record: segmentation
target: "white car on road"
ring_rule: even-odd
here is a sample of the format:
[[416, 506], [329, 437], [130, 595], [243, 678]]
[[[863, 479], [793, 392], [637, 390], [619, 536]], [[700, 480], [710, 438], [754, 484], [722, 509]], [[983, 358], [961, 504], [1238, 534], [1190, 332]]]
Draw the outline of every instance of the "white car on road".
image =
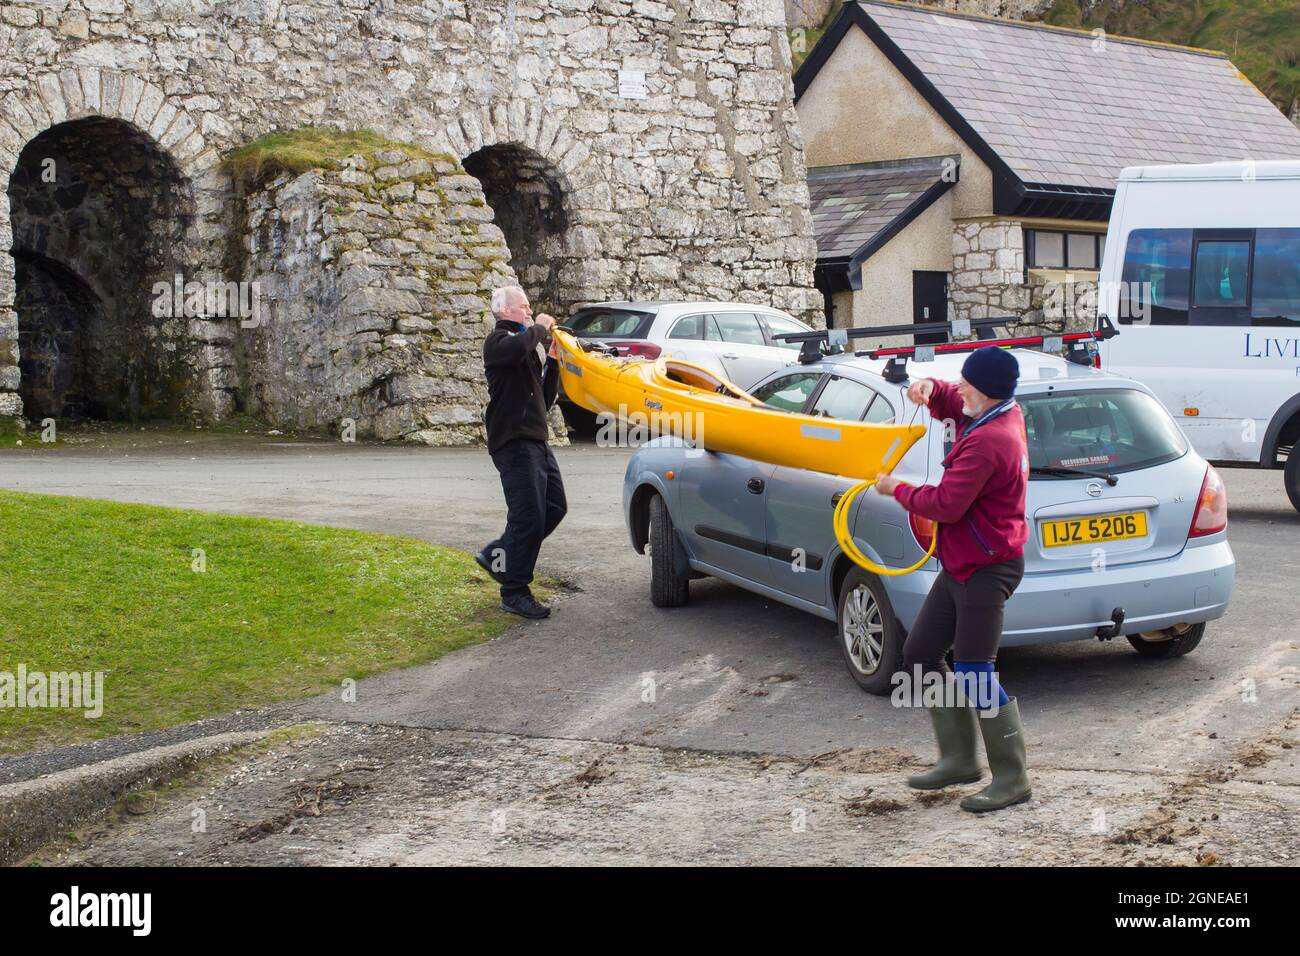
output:
[[[773, 307], [734, 302], [673, 302], [645, 301], [600, 303], [579, 309], [563, 326], [582, 339], [591, 339], [616, 348], [621, 355], [678, 358], [704, 366], [746, 390], [773, 372], [797, 361], [800, 344], [775, 341], [776, 334], [811, 331], [810, 327]], [[571, 404], [561, 393], [561, 406], [570, 425], [583, 431], [594, 427], [594, 415]]]

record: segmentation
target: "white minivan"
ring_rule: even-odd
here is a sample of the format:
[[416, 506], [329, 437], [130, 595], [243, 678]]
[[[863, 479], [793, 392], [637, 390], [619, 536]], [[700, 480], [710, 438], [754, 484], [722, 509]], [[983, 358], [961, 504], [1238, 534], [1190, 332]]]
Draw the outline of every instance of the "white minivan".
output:
[[1292, 504], [1300, 511], [1300, 454], [1289, 454], [1300, 438], [1300, 161], [1245, 161], [1198, 165], [1137, 167], [1124, 170], [1117, 186], [1100, 275], [1097, 307], [1121, 332], [1100, 344], [1101, 368], [1142, 381], [1159, 397], [1201, 455], [1213, 461], [1284, 469], [1284, 484]]

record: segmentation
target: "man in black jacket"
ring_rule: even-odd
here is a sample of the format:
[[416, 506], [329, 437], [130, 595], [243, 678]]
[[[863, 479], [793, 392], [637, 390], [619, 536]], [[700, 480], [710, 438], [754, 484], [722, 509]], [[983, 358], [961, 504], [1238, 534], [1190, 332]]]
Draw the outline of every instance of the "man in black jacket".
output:
[[475, 557], [478, 564], [501, 586], [502, 608], [530, 619], [546, 618], [551, 609], [535, 600], [529, 588], [540, 547], [566, 514], [567, 504], [558, 464], [547, 444], [547, 412], [558, 396], [559, 374], [550, 332], [557, 322], [545, 313], [534, 318], [525, 292], [516, 285], [495, 289], [490, 304], [496, 323], [485, 339], [483, 354], [490, 399], [485, 414], [489, 452], [501, 478], [508, 509], [506, 531]]

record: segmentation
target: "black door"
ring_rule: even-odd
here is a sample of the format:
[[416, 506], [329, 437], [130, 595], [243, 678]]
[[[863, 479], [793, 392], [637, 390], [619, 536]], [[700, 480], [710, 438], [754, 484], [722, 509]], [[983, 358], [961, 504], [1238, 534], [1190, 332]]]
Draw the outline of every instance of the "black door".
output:
[[[948, 321], [947, 307], [948, 289], [948, 273], [935, 271], [918, 271], [913, 271], [913, 323], [918, 324]], [[914, 336], [915, 345], [941, 344], [947, 341], [947, 335], [943, 333], [919, 333]]]

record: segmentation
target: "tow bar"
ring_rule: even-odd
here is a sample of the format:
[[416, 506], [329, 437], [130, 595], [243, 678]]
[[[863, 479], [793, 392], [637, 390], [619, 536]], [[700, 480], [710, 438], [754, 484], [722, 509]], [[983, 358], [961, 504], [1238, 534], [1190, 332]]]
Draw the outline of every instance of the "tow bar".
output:
[[1099, 640], [1104, 641], [1112, 639], [1120, 635], [1125, 618], [1125, 610], [1119, 606], [1113, 609], [1110, 617], [1112, 625], [1099, 627], [1096, 632], [1096, 636]]

